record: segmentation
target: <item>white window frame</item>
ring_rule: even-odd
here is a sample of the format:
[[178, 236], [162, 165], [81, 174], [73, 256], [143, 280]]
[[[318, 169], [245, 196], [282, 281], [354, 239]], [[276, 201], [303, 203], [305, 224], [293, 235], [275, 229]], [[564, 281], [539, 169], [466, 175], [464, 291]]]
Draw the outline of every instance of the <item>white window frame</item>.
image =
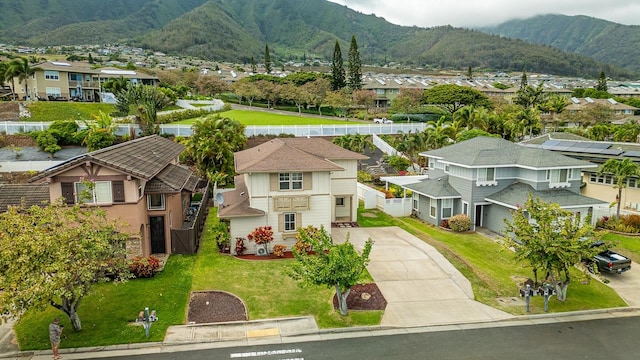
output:
[[[166, 199], [165, 198], [165, 194], [148, 194], [147, 197], [147, 209], [150, 210], [165, 210]], [[160, 201], [160, 205], [152, 205], [152, 197], [154, 196], [159, 196]]]
[[413, 196], [412, 203], [412, 209], [416, 211], [420, 210], [419, 209], [419, 198], [417, 196]]
[[47, 96], [61, 97], [61, 89], [58, 87], [46, 87], [45, 91]]
[[289, 173], [278, 173], [278, 189], [281, 191], [287, 191], [291, 190], [295, 191], [299, 190], [303, 190], [303, 172], [293, 172]]
[[[109, 204], [113, 202], [113, 198], [111, 181], [94, 181], [93, 189], [89, 190], [84, 183], [80, 182], [75, 182], [74, 185], [75, 195], [75, 199], [76, 203], [91, 204]], [[91, 197], [90, 199], [84, 198], [80, 199], [80, 194], [86, 191], [91, 191], [90, 195]]]
[[430, 200], [430, 209], [429, 213], [430, 217], [435, 218], [433, 219], [437, 218], [437, 200], [433, 198], [429, 198]]
[[[449, 219], [452, 215], [453, 217], [453, 201], [452, 197], [447, 199], [441, 199], [441, 218], [444, 219]], [[445, 209], [448, 209], [449, 212], [447, 216], [445, 213]]]
[[477, 168], [477, 177], [476, 186], [494, 186], [498, 184], [496, 180], [496, 167], [488, 167], [486, 168]]
[[468, 216], [469, 216], [469, 203], [465, 201], [462, 201], [462, 213]]
[[296, 231], [296, 213], [284, 213], [283, 216], [283, 226], [284, 232], [292, 232]]
[[45, 75], [44, 73], [45, 79], [46, 80], [56, 81], [60, 80], [60, 78], [59, 71], [51, 70], [45, 70]]
[[[549, 187], [552, 188], [570, 187], [570, 181], [573, 174], [572, 169], [563, 168], [565, 169], [555, 169], [547, 170], [547, 176], [549, 183]], [[564, 171], [564, 178], [562, 175]]]

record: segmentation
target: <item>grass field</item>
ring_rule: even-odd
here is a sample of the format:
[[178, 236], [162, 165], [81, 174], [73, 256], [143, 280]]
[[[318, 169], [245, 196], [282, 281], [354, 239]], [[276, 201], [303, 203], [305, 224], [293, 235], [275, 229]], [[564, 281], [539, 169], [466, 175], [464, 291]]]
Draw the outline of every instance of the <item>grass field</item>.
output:
[[31, 103], [28, 107], [31, 116], [27, 121], [41, 121], [45, 122], [61, 120], [94, 120], [94, 115], [98, 115], [100, 111], [109, 114], [115, 110], [115, 106], [111, 104], [97, 103], [67, 102], [36, 101]]
[[[245, 125], [320, 125], [341, 124], [345, 124], [347, 121], [328, 118], [307, 117], [309, 116], [295, 114], [287, 115], [265, 111], [230, 110], [219, 114], [222, 117], [226, 117], [237, 121]], [[191, 119], [173, 123], [176, 124], [193, 124], [197, 119]]]

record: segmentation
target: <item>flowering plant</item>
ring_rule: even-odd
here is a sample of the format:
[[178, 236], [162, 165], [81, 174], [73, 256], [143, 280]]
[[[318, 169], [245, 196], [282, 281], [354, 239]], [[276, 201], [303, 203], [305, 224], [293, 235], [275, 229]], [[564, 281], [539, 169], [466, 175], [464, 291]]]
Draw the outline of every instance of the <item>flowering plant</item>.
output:
[[256, 228], [252, 233], [247, 235], [247, 239], [254, 242], [258, 245], [267, 244], [273, 240], [273, 232], [271, 226], [265, 226]]

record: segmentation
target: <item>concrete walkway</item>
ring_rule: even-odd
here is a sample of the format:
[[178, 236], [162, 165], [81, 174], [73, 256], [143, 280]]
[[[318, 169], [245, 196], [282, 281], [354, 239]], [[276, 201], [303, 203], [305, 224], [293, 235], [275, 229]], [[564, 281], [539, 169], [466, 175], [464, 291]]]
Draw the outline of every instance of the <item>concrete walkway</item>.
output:
[[375, 242], [370, 256], [369, 271], [388, 303], [380, 326], [407, 327], [436, 325], [465, 322], [482, 322], [509, 319], [512, 315], [475, 301], [471, 285], [467, 279], [447, 260], [434, 248], [399, 227], [386, 227], [382, 228], [335, 228], [331, 230], [335, 242], [343, 242], [349, 233], [350, 240], [358, 249], [362, 249], [366, 240], [371, 237]]

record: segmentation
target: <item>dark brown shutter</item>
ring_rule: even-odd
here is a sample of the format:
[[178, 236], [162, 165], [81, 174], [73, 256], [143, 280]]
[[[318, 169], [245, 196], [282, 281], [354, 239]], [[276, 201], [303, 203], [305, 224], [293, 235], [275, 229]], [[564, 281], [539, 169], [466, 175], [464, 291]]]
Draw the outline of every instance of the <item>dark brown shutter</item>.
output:
[[75, 203], [74, 188], [74, 183], [64, 182], [62, 183], [61, 184], [61, 189], [62, 197], [63, 197], [66, 204], [70, 204], [70, 205]]
[[114, 203], [119, 202], [125, 202], [124, 187], [124, 182], [122, 181], [112, 181], [112, 191], [113, 201]]

